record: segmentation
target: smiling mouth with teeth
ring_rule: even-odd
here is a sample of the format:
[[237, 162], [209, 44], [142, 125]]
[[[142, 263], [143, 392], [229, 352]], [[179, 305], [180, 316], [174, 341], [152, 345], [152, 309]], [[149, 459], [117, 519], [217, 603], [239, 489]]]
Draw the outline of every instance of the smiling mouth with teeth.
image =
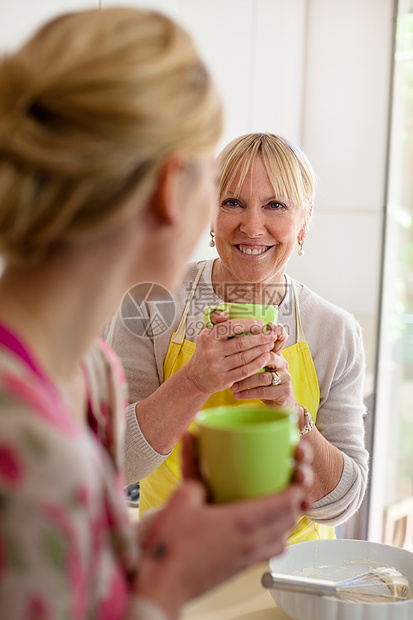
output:
[[260, 255], [268, 251], [272, 246], [267, 246], [261, 249], [255, 249], [257, 248], [252, 249], [248, 247], [241, 247], [240, 245], [236, 245], [237, 249], [239, 249], [243, 254], [250, 255]]

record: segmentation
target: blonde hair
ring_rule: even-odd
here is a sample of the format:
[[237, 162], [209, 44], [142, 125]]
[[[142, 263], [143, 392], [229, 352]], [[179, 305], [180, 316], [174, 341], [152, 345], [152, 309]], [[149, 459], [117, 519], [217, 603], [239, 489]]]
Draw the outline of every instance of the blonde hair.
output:
[[188, 34], [170, 19], [155, 12], [114, 8], [67, 14], [48, 22], [17, 52], [4, 58], [0, 65], [0, 252], [7, 260], [25, 264], [41, 259], [53, 248], [117, 216], [131, 190], [140, 192], [143, 200], [154, 187], [161, 168], [172, 154], [180, 153], [194, 160], [212, 151], [221, 132], [221, 106], [209, 74], [199, 57]]
[[299, 147], [286, 139], [270, 133], [250, 133], [233, 140], [223, 149], [218, 158], [220, 172], [218, 192], [219, 196], [226, 192], [238, 174], [238, 179], [235, 194], [238, 195], [257, 154], [261, 157], [270, 182], [277, 196], [284, 196], [295, 205], [303, 208], [305, 213], [305, 220], [307, 225], [313, 203], [315, 190], [315, 177], [313, 169], [308, 159]]

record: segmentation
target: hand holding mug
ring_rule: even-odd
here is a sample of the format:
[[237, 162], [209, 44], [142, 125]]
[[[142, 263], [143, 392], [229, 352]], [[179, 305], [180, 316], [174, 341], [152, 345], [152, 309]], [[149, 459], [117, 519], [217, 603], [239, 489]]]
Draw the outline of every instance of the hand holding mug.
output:
[[294, 526], [300, 512], [308, 507], [305, 497], [309, 466], [309, 452], [301, 447], [297, 449], [296, 480], [282, 492], [264, 497], [221, 505], [207, 503], [204, 486], [192, 478], [197, 478], [195, 438], [187, 433], [184, 440], [184, 470], [192, 479], [184, 482], [173, 495], [166, 506], [152, 515], [144, 546], [138, 573], [132, 583], [132, 591], [154, 601], [164, 609], [172, 620], [177, 619], [182, 605], [187, 601], [200, 595], [253, 564], [265, 561], [284, 550], [287, 535]]
[[[284, 346], [286, 339], [285, 332], [271, 322], [267, 322], [253, 316], [249, 317], [244, 314], [241, 318], [230, 318], [223, 307], [223, 311], [217, 311], [217, 307], [210, 307], [211, 311], [205, 314], [206, 320], [213, 326], [204, 328], [198, 335], [195, 352], [191, 359], [182, 370], [200, 391], [209, 395], [227, 388], [231, 387], [234, 382], [243, 380], [257, 372], [261, 372], [266, 365], [275, 362], [274, 346], [278, 349]], [[264, 316], [261, 312], [259, 316], [266, 318], [275, 318], [275, 307], [270, 306], [270, 314]]]

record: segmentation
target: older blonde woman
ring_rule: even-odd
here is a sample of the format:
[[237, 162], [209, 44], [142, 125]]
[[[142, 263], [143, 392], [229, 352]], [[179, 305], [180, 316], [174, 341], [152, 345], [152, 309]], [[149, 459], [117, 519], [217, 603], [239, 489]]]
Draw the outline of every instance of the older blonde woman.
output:
[[[219, 207], [211, 228], [211, 243], [215, 244], [220, 258], [190, 265], [174, 297], [176, 318], [162, 334], [148, 338], [134, 336], [119, 313], [112, 327], [109, 340], [124, 361], [130, 388], [126, 453], [128, 482], [141, 478], [141, 512], [165, 500], [179, 479], [179, 446], [174, 447], [200, 408], [225, 403], [239, 404], [252, 399], [297, 410], [302, 441], [313, 445], [315, 478], [311, 493], [315, 504], [300, 519], [290, 537], [289, 542], [334, 536], [333, 526], [347, 520], [360, 506], [367, 483], [367, 457], [363, 437], [363, 396], [364, 354], [360, 327], [350, 314], [325, 300], [286, 274], [287, 262], [296, 248], [302, 254], [314, 201], [314, 172], [304, 153], [288, 140], [271, 134], [249, 134], [233, 140], [219, 156]], [[202, 328], [202, 309], [208, 305], [218, 305], [223, 301], [273, 303], [279, 307], [279, 319], [288, 334], [287, 347], [280, 353], [275, 332], [230, 339], [232, 322], [225, 316], [216, 319], [221, 323], [210, 329]], [[156, 304], [147, 303], [148, 317], [154, 316]], [[266, 372], [256, 373], [257, 369], [266, 366]]]
[[168, 505], [135, 533], [128, 522], [121, 477], [122, 429], [125, 381], [115, 354], [97, 337], [128, 288], [136, 281], [154, 279], [172, 288], [203, 226], [209, 221], [215, 194], [215, 175], [212, 151], [221, 129], [220, 104], [208, 74], [186, 33], [164, 16], [130, 9], [110, 9], [65, 15], [45, 25], [24, 47], [0, 62], [0, 252], [6, 263], [0, 286], [0, 617], [9, 620], [93, 620], [175, 620], [184, 602], [221, 582], [242, 568], [280, 552], [303, 498], [303, 485], [294, 484], [281, 495], [225, 507], [207, 506], [203, 487], [198, 481], [183, 483]]

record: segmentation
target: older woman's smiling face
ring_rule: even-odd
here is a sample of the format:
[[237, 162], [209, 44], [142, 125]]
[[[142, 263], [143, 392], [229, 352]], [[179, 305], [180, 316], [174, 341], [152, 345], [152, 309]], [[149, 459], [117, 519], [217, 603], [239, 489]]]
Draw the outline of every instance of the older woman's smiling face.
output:
[[235, 196], [238, 180], [237, 176], [227, 190], [221, 195], [214, 227], [216, 248], [221, 259], [220, 272], [225, 281], [260, 282], [282, 282], [286, 265], [292, 253], [297, 247], [297, 237], [305, 237], [304, 211], [301, 206], [294, 205], [285, 197], [275, 196], [261, 157], [257, 156], [247, 174], [239, 194]]

